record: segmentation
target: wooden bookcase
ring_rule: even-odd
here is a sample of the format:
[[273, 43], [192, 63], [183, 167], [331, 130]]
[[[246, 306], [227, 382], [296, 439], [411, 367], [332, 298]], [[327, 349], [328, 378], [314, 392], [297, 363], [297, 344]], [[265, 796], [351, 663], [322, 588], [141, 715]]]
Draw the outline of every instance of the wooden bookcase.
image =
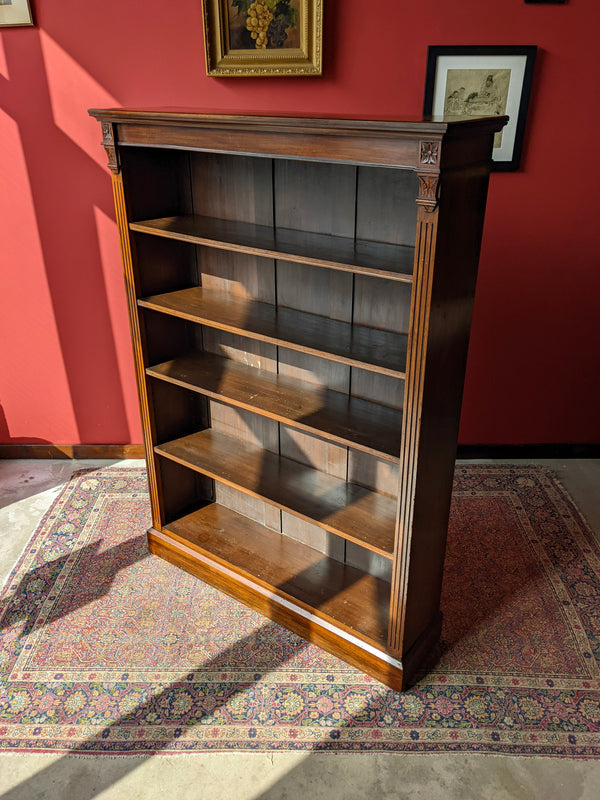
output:
[[89, 112], [100, 121], [111, 170], [124, 267], [147, 460], [153, 523], [148, 535], [150, 549], [391, 686], [402, 689], [440, 633], [439, 601], [463, 381], [493, 139], [507, 119], [376, 121], [240, 116], [114, 109]]

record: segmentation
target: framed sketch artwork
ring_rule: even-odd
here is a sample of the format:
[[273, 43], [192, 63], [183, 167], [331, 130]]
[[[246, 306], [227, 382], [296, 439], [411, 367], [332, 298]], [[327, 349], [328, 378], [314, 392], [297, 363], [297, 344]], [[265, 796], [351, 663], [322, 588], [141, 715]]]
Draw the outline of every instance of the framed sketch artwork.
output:
[[29, 0], [0, 0], [0, 26], [33, 26], [33, 21]]
[[322, 16], [323, 0], [204, 0], [204, 24], [206, 67], [207, 75], [217, 77], [230, 77], [320, 75], [322, 71]]
[[424, 107], [424, 115], [443, 116], [449, 118], [459, 116], [488, 116], [509, 115], [509, 122], [502, 132], [496, 134], [493, 152], [493, 170], [515, 171], [519, 167], [535, 58], [537, 50], [536, 46], [431, 46], [428, 51]]

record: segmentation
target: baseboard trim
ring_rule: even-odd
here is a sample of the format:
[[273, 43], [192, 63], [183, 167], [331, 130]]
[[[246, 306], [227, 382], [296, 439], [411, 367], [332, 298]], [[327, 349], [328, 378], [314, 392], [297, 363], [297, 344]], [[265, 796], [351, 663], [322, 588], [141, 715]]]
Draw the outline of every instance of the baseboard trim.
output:
[[76, 444], [0, 444], [0, 459], [127, 459], [143, 459], [145, 455], [143, 444], [120, 444], [114, 445], [102, 444], [98, 445]]
[[483, 459], [487, 460], [502, 459], [513, 459], [518, 461], [527, 460], [550, 459], [570, 459], [577, 458], [581, 459], [592, 458], [596, 459], [600, 458], [600, 444], [565, 444], [560, 443], [556, 444], [504, 445], [459, 445], [457, 451], [457, 459]]
[[[145, 455], [143, 444], [102, 444], [98, 445], [78, 444], [0, 444], [0, 459], [143, 459]], [[523, 445], [459, 445], [457, 451], [457, 459], [497, 459], [534, 460], [548, 458], [556, 459], [587, 458], [600, 459], [600, 443], [596, 444], [545, 444]]]

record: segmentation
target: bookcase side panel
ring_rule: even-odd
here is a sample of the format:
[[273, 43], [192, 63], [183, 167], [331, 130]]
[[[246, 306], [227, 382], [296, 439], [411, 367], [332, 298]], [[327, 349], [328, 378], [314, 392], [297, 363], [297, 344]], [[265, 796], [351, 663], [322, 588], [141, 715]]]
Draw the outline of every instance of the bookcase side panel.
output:
[[439, 604], [466, 359], [489, 175], [489, 158], [470, 165], [453, 161], [453, 149], [460, 144], [452, 142], [447, 145], [449, 168], [445, 168], [442, 150], [440, 179], [428, 172], [419, 177], [422, 190], [418, 215], [417, 251], [418, 269], [411, 332], [405, 414], [407, 440], [401, 468], [403, 472], [398, 533], [398, 560], [394, 578], [390, 643], [395, 653], [406, 653], [428, 630], [439, 627]]
[[[124, 272], [143, 434], [145, 447], [153, 524], [160, 531], [170, 517], [197, 502], [200, 497], [210, 495], [213, 484], [181, 472], [174, 478], [175, 468], [162, 466], [153, 449], [158, 440], [157, 416], [162, 424], [168, 424], [168, 418], [163, 419], [164, 404], [161, 389], [154, 397], [154, 388], [145, 373], [150, 354], [165, 356], [164, 344], [171, 348], [186, 346], [190, 339], [189, 331], [182, 326], [175, 326], [156, 315], [148, 316], [137, 307], [137, 300], [148, 292], [192, 285], [196, 280], [195, 256], [192, 248], [177, 242], [157, 242], [130, 232], [128, 223], [141, 218], [186, 213], [191, 209], [188, 154], [175, 150], [135, 148], [117, 149], [120, 172], [112, 177]], [[165, 337], [165, 328], [170, 328], [173, 336]]]
[[153, 450], [154, 436], [153, 420], [154, 416], [146, 382], [143, 332], [138, 311], [137, 300], [139, 289], [139, 281], [134, 266], [128, 220], [126, 192], [122, 172], [113, 169], [111, 177], [117, 224], [119, 236], [132, 343], [138, 398], [146, 458], [151, 509], [153, 525], [160, 530], [164, 522], [162, 488], [160, 484], [156, 461]]
[[[423, 389], [422, 413], [428, 424], [420, 430], [418, 445], [419, 469], [414, 491], [414, 514], [408, 583], [406, 597], [405, 650], [418, 637], [424, 619], [432, 619], [439, 606], [448, 523], [469, 337], [489, 176], [488, 162], [467, 170], [451, 170], [443, 176], [443, 199], [438, 227], [436, 261], [432, 290], [426, 364]], [[427, 592], [421, 590], [426, 584]]]
[[[392, 580], [388, 645], [391, 651], [401, 657], [405, 649], [404, 642], [406, 599], [409, 571], [412, 571], [411, 552], [413, 533], [415, 489], [419, 465], [419, 441], [421, 429], [425, 364], [426, 364], [429, 320], [439, 209], [429, 210], [419, 206], [417, 214], [417, 225], [415, 249], [415, 272], [411, 305], [400, 459], [400, 478], [394, 566]], [[423, 628], [427, 623], [419, 619], [419, 623]], [[436, 487], [429, 486], [434, 492]]]

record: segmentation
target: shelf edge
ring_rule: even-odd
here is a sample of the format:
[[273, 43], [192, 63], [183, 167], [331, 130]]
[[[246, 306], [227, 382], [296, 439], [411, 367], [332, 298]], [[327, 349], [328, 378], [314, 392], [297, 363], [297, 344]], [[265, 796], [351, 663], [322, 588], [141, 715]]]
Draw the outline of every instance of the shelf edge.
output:
[[[262, 333], [246, 328], [234, 323], [222, 322], [204, 315], [160, 304], [154, 298], [160, 296], [140, 297], [137, 302], [138, 307], [186, 320], [191, 322], [238, 335], [247, 338], [275, 345], [297, 352], [306, 353], [326, 360], [401, 380], [406, 380], [406, 370], [393, 369], [364, 360], [357, 357], [338, 354], [310, 345], [300, 344], [266, 333]], [[400, 334], [392, 334], [399, 337], [404, 336], [408, 340], [408, 335]], [[356, 326], [370, 330], [366, 326]], [[295, 312], [295, 309], [283, 309]], [[298, 315], [307, 313], [298, 311]], [[164, 294], [176, 294], [168, 292]]]
[[[205, 465], [196, 463], [175, 452], [170, 452], [166, 447], [177, 440], [154, 446], [154, 452], [159, 456], [206, 476], [219, 483], [225, 485], [250, 497], [255, 498], [334, 535], [382, 557], [390, 561], [394, 559], [394, 539], [392, 534], [389, 547], [385, 548], [376, 544], [367, 542], [350, 532], [341, 529], [306, 513], [281, 500], [270, 497], [265, 493], [241, 484], [234, 476], [225, 475]], [[354, 483], [355, 488], [363, 489], [374, 496], [378, 493]], [[293, 459], [289, 459], [284, 456], [273, 454], [275, 458], [293, 463]], [[381, 495], [381, 499], [388, 500], [392, 503], [398, 502], [393, 498], [386, 495]], [[313, 467], [306, 467], [316, 473], [320, 471]], [[335, 478], [322, 472], [324, 477]], [[340, 479], [336, 479], [340, 483], [344, 483]]]
[[[308, 254], [301, 255], [271, 248], [240, 244], [213, 237], [170, 230], [149, 225], [149, 221], [130, 222], [129, 227], [133, 232], [170, 239], [227, 251], [252, 255], [264, 258], [270, 258], [286, 262], [302, 264], [319, 268], [358, 274], [390, 281], [410, 284], [414, 283], [413, 274], [376, 268], [358, 264], [353, 265], [345, 261], [337, 261]], [[395, 245], [399, 248], [404, 247], [411, 250], [414, 258], [414, 247], [399, 245]], [[358, 240], [367, 244], [372, 244], [367, 240]]]
[[[180, 387], [188, 391], [192, 391], [221, 403], [248, 411], [259, 416], [272, 419], [296, 429], [325, 440], [366, 453], [374, 457], [392, 464], [399, 465], [400, 458], [392, 453], [384, 451], [329, 431], [324, 428], [318, 428], [275, 411], [266, 411], [256, 404], [252, 404], [188, 381], [157, 371], [161, 364], [146, 367], [145, 373], [151, 378]], [[401, 448], [398, 443], [398, 453]]]

